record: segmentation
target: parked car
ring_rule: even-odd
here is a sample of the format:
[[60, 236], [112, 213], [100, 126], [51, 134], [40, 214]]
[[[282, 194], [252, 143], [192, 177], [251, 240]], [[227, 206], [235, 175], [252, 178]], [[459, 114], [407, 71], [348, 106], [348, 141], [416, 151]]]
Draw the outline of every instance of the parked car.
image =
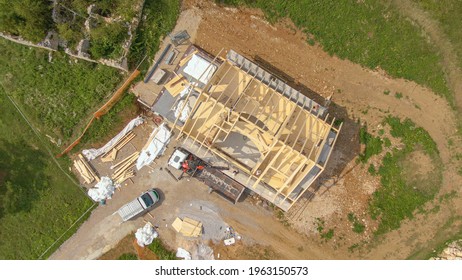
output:
[[148, 190], [132, 201], [126, 204], [120, 208], [117, 212], [120, 216], [124, 222], [142, 213], [145, 213], [157, 203], [159, 202], [160, 198], [158, 191], [153, 188], [153, 189]]

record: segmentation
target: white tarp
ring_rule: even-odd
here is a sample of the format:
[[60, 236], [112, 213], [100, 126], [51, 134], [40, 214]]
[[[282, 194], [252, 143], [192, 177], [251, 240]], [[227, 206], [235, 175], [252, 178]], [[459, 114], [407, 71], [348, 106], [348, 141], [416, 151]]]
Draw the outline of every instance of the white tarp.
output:
[[140, 170], [143, 166], [148, 165], [159, 155], [161, 155], [164, 151], [166, 146], [170, 140], [171, 134], [170, 130], [165, 126], [165, 123], [162, 123], [159, 127], [155, 128], [151, 134], [148, 141], [148, 145], [142, 150], [136, 163], [137, 170]]
[[100, 182], [99, 182], [92, 188], [88, 190], [88, 194], [95, 202], [99, 202], [103, 200], [110, 199], [114, 193], [115, 187], [112, 181], [109, 177], [101, 177]]
[[[180, 100], [178, 103], [178, 105], [176, 106], [174, 114], [174, 115], [176, 119], [179, 115], [180, 116], [179, 120], [184, 123], [187, 119], [191, 111], [191, 107], [189, 106], [189, 102], [184, 100]], [[186, 101], [186, 106], [185, 104]], [[183, 107], [184, 105], [184, 109]]]
[[183, 71], [197, 80], [204, 84], [208, 84], [207, 83], [216, 70], [217, 67], [209, 62], [203, 58], [195, 54], [192, 57]]
[[180, 247], [177, 249], [176, 256], [177, 258], [181, 258], [185, 260], [191, 260], [192, 258], [190, 253], [184, 249]]
[[86, 158], [90, 161], [107, 152], [111, 149], [113, 145], [134, 128], [144, 122], [144, 119], [141, 117], [137, 117], [129, 122], [122, 131], [113, 138], [106, 144], [102, 147], [98, 149], [93, 149], [83, 150], [82, 153]]
[[197, 247], [192, 249], [192, 253], [191, 253], [193, 261], [194, 260], [214, 260], [214, 258], [213, 249], [208, 246], [204, 244], [201, 243], [197, 245]]
[[158, 237], [158, 234], [152, 226], [148, 223], [142, 228], [140, 228], [136, 231], [135, 235], [138, 245], [142, 247], [146, 246], [152, 243], [154, 239]]
[[192, 90], [194, 89], [191, 89], [192, 85], [188, 85], [184, 87], [184, 88], [180, 93], [180, 98], [182, 98], [188, 95], [188, 93]]

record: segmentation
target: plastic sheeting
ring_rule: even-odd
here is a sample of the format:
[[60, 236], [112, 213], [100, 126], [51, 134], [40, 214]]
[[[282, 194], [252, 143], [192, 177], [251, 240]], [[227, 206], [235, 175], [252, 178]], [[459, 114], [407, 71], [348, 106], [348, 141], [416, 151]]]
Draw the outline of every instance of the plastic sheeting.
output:
[[189, 85], [187, 86], [185, 86], [183, 90], [180, 93], [180, 98], [182, 98], [188, 95], [188, 93], [192, 90], [194, 90], [190, 88], [193, 86]]
[[137, 170], [140, 170], [143, 166], [148, 165], [159, 155], [160, 155], [164, 152], [165, 148], [169, 141], [171, 136], [171, 131], [165, 126], [165, 122], [158, 127], [154, 129], [149, 138], [147, 147], [142, 150], [138, 159], [136, 165]]
[[143, 228], [139, 228], [136, 232], [135, 235], [138, 245], [142, 247], [146, 246], [152, 243], [154, 239], [158, 237], [158, 234], [152, 226], [151, 224], [147, 223]]
[[114, 192], [115, 188], [115, 187], [112, 181], [109, 177], [101, 177], [100, 182], [99, 182], [92, 188], [88, 190], [88, 194], [95, 202], [99, 202], [111, 198]]
[[197, 248], [193, 249], [192, 254], [192, 259], [195, 260], [214, 260], [214, 258], [213, 249], [210, 247], [204, 244], [201, 243], [197, 245]]
[[[179, 120], [184, 123], [187, 119], [191, 111], [191, 109], [189, 105], [189, 102], [184, 100], [180, 100], [178, 103], [178, 105], [176, 106], [174, 114], [174, 115], [176, 119], [179, 115], [180, 116]], [[187, 102], [187, 103], [185, 106], [184, 103]], [[183, 107], [184, 105], [184, 109]], [[182, 109], [184, 110], [181, 110]]]
[[83, 150], [82, 153], [86, 158], [90, 161], [107, 152], [111, 149], [113, 145], [134, 128], [144, 122], [144, 119], [141, 117], [137, 117], [129, 122], [122, 131], [113, 138], [106, 144], [102, 147], [98, 149], [93, 149]]
[[187, 74], [200, 81], [201, 83], [206, 84], [214, 73], [216, 71], [217, 67], [205, 59], [195, 54], [192, 57], [183, 71]]
[[192, 258], [190, 253], [184, 249], [180, 247], [177, 249], [176, 256], [177, 258], [181, 258], [185, 260], [191, 260]]

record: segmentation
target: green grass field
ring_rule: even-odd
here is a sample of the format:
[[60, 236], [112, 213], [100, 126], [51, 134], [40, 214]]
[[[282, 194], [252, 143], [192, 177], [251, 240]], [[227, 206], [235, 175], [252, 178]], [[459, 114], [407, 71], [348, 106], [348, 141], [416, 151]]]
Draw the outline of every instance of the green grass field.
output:
[[[289, 17], [296, 25], [308, 35], [308, 41], [314, 41], [318, 43], [329, 53], [373, 69], [380, 67], [392, 76], [408, 79], [430, 88], [436, 93], [445, 97], [453, 104], [453, 96], [448, 88], [442, 68], [440, 64], [441, 58], [433, 47], [421, 34], [421, 30], [399, 14], [392, 6], [385, 4], [385, 1], [375, 0], [358, 1], [354, 0], [329, 1], [303, 0], [286, 1], [278, 0], [218, 0], [215, 2], [234, 5], [246, 4], [263, 10], [270, 22], [274, 22], [283, 17]], [[456, 16], [453, 20], [458, 20], [461, 18]]]
[[60, 52], [53, 52], [52, 62], [48, 61], [48, 52], [16, 44], [0, 38], [0, 79], [5, 88], [15, 99], [33, 122], [41, 129], [43, 133], [66, 141], [71, 137], [77, 125], [83, 122], [104, 98], [110, 95], [121, 81], [122, 76], [119, 71], [112, 68], [74, 59]]
[[[49, 52], [19, 45], [0, 38], [0, 81], [2, 85], [0, 89], [0, 259], [36, 259], [81, 216], [94, 204], [85, 195], [80, 188], [59, 169], [46, 150], [44, 145], [51, 149], [53, 154], [57, 154], [60, 150], [49, 142], [45, 135], [68, 142], [83, 128], [92, 112], [109, 97], [121, 82], [123, 75], [119, 70], [71, 58], [60, 52], [54, 52], [50, 63]], [[160, 1], [146, 0], [146, 18], [143, 22], [131, 57], [144, 56], [145, 52], [151, 59], [159, 45], [159, 37], [166, 34], [175, 24], [179, 9], [179, 1]], [[109, 112], [91, 126], [81, 143], [80, 147], [105, 140], [124, 125], [123, 122], [137, 113], [133, 95], [126, 94]], [[3, 86], [38, 130], [41, 141], [36, 136], [6, 97]], [[63, 242], [73, 234], [90, 213], [89, 211], [79, 223], [75, 224], [42, 258], [46, 258]], [[66, 172], [71, 163], [68, 158], [63, 158], [58, 160]], [[172, 258], [165, 250], [166, 257]]]
[[[6, 97], [4, 90], [0, 87], [0, 237], [0, 259], [36, 259], [88, 209], [93, 204], [78, 187], [71, 182], [57, 167], [45, 150], [42, 144]], [[54, 248], [60, 244], [76, 230], [78, 223]], [[60, 164], [67, 164], [63, 159]], [[49, 253], [54, 252], [53, 248]]]

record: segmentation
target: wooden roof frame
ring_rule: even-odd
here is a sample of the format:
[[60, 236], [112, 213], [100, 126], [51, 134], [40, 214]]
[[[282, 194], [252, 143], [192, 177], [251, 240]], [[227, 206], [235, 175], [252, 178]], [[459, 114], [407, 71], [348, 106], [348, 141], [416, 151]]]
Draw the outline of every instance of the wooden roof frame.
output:
[[[302, 190], [293, 201], [289, 196], [308, 173], [311, 169], [306, 170], [304, 175], [297, 177], [301, 170], [311, 161], [312, 165], [321, 169], [320, 173], [324, 170], [324, 166], [316, 163], [328, 139], [331, 129], [339, 133], [341, 125], [338, 129], [334, 127], [335, 117], [328, 123], [329, 113], [322, 120], [320, 116], [321, 110], [316, 110], [317, 115], [313, 114], [313, 108], [306, 109], [306, 98], [301, 105], [299, 100], [292, 100], [293, 93], [289, 96], [284, 94], [286, 89], [282, 93], [276, 90], [281, 86], [281, 81], [277, 80], [276, 89], [262, 82], [264, 77], [256, 78], [258, 71], [252, 76], [250, 75], [251, 67], [245, 71], [243, 69], [244, 63], [238, 67], [225, 59], [216, 72], [222, 75], [218, 80], [213, 76], [200, 92], [198, 97], [185, 124], [179, 128], [180, 132], [177, 139], [185, 135], [184, 145], [188, 138], [192, 138], [191, 147], [195, 142], [199, 147], [194, 151], [198, 154], [205, 147], [204, 155], [210, 151], [222, 158], [230, 161], [237, 166], [244, 167], [239, 163], [212, 146], [222, 132], [226, 133], [224, 140], [228, 137], [238, 121], [243, 121], [254, 125], [260, 132], [264, 133], [264, 129], [259, 127], [258, 122], [266, 123], [274, 117], [269, 113], [262, 119], [263, 112], [267, 110], [271, 112], [275, 106], [279, 106], [282, 99], [284, 108], [290, 107], [290, 111], [285, 115], [284, 119], [273, 119], [275, 125], [267, 131], [272, 137], [272, 141], [267, 150], [261, 153], [262, 156], [255, 166], [248, 174], [247, 184], [251, 179], [255, 179], [250, 188], [255, 189], [265, 177], [269, 170], [274, 170], [284, 178], [284, 182], [278, 187], [271, 186], [276, 192], [271, 202], [275, 202], [278, 196], [283, 195], [283, 201], [290, 200], [292, 205], [306, 190]], [[204, 121], [204, 125], [209, 122], [213, 112], [218, 106], [227, 116], [221, 124], [213, 124], [200, 134], [193, 135], [199, 118], [193, 119], [196, 111], [205, 104], [212, 106]], [[289, 170], [292, 170], [292, 163], [288, 163], [280, 157], [287, 152], [299, 154], [300, 160], [297, 167], [289, 173], [281, 172], [280, 167], [289, 165]], [[263, 87], [264, 91], [263, 96], [270, 94], [264, 105], [260, 102], [258, 106], [254, 106], [250, 113], [244, 112], [249, 103], [259, 100], [253, 98]], [[212, 96], [211, 89], [220, 85], [232, 70], [236, 71], [218, 97]], [[293, 125], [297, 124], [301, 117], [303, 121], [295, 138], [290, 137], [292, 130], [286, 126], [295, 118]], [[295, 148], [301, 137], [302, 133], [308, 133], [306, 138], [302, 139], [303, 143], [299, 148]], [[305, 154], [304, 150], [308, 142], [313, 142], [309, 153]], [[247, 99], [240, 112], [235, 110], [243, 99]], [[228, 89], [237, 77], [238, 81], [234, 89], [229, 93]], [[258, 83], [252, 91], [247, 93], [248, 87], [254, 82]], [[214, 128], [218, 130], [211, 140], [207, 138]], [[288, 128], [290, 132], [282, 139], [280, 137]], [[229, 106], [225, 106], [234, 97], [238, 98]], [[225, 102], [221, 99], [226, 91], [228, 95]], [[278, 98], [274, 105], [268, 106], [274, 98]], [[220, 72], [226, 65], [228, 69], [224, 73]], [[331, 146], [335, 145], [338, 137], [336, 136]], [[325, 162], [327, 162], [331, 154], [331, 148]], [[263, 162], [267, 162], [266, 166], [261, 170]], [[189, 99], [192, 89], [190, 91], [185, 99]], [[180, 117], [176, 117], [174, 127]], [[290, 190], [287, 195], [283, 193], [288, 189]], [[247, 115], [255, 118], [253, 122]], [[273, 157], [268, 163], [269, 155]], [[245, 83], [241, 90], [241, 83]], [[227, 123], [228, 128], [222, 126]], [[310, 158], [314, 152], [314, 159]], [[187, 124], [191, 126], [186, 130]], [[241, 79], [240, 74], [245, 74]], [[293, 141], [289, 144], [289, 138]], [[203, 139], [199, 140], [201, 134]], [[299, 110], [294, 117], [297, 109]], [[222, 113], [216, 113], [215, 116]]]

